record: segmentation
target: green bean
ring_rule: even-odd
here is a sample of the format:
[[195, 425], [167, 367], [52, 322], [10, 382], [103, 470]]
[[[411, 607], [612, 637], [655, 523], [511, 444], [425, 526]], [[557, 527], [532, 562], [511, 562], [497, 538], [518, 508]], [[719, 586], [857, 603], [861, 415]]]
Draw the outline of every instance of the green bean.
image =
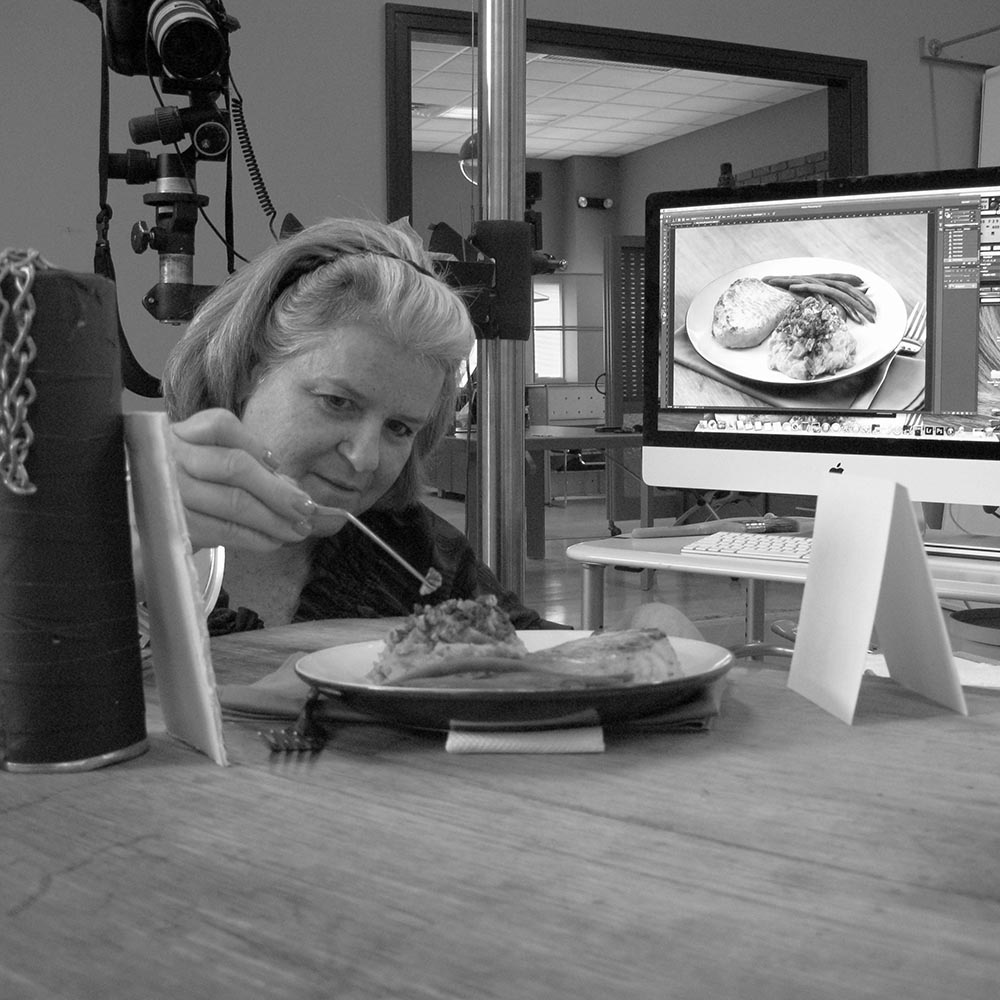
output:
[[799, 283], [790, 286], [789, 290], [795, 293], [827, 297], [845, 309], [853, 320], [860, 323], [863, 318], [873, 322], [875, 317], [874, 311], [870, 310], [849, 294], [831, 285], [819, 282]]
[[858, 301], [860, 305], [867, 306], [874, 314], [875, 305], [872, 301], [865, 293], [866, 290], [854, 286], [848, 283], [829, 278], [823, 278], [824, 284], [828, 284], [850, 295]]
[[867, 321], [874, 322], [876, 314], [876, 306], [866, 293], [868, 288], [862, 286], [864, 280], [855, 275], [813, 275], [767, 276], [762, 279], [765, 283], [782, 288], [797, 294], [824, 295], [836, 304], [847, 317], [858, 323]]
[[813, 296], [823, 303], [837, 309], [843, 318], [851, 320], [859, 324], [864, 323], [864, 318], [850, 305], [844, 300], [837, 301], [831, 298], [828, 292], [817, 293]]
[[854, 274], [842, 274], [835, 273], [831, 274], [819, 274], [810, 276], [822, 280], [842, 281], [852, 285], [859, 286], [864, 283], [864, 279]]

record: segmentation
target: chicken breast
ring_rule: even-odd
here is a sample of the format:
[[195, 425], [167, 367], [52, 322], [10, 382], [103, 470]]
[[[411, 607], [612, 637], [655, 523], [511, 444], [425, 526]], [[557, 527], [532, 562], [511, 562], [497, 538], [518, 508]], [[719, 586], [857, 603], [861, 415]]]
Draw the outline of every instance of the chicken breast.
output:
[[660, 629], [645, 628], [599, 632], [592, 635], [529, 654], [524, 663], [532, 668], [584, 677], [625, 676], [633, 683], [653, 683], [681, 676], [682, 672], [677, 654], [668, 637]]
[[745, 349], [759, 345], [771, 334], [779, 322], [799, 300], [792, 292], [771, 285], [757, 278], [746, 277], [738, 279], [728, 286], [715, 305], [713, 313], [712, 336], [726, 348]]
[[669, 638], [658, 628], [639, 628], [597, 633], [532, 652], [503, 643], [437, 642], [429, 652], [414, 650], [402, 656], [395, 652], [384, 653], [367, 678], [375, 683], [414, 687], [462, 687], [504, 689], [540, 689], [553, 690], [612, 685], [656, 683], [684, 675], [678, 656]]

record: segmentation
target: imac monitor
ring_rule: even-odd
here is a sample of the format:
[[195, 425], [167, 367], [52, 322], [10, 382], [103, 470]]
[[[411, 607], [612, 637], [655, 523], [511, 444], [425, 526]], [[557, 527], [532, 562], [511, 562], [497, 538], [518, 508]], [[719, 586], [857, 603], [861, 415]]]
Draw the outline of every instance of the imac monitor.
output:
[[816, 496], [830, 472], [889, 478], [906, 487], [913, 501], [1000, 505], [1000, 170], [980, 169], [828, 179], [744, 187], [661, 192], [646, 198], [643, 480], [653, 486]]

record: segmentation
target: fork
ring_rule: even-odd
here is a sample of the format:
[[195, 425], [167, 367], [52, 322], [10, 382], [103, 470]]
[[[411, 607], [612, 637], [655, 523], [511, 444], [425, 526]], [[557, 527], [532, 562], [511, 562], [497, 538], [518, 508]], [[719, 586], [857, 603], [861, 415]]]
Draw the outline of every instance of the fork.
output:
[[911, 357], [919, 353], [923, 347], [926, 337], [926, 303], [921, 300], [916, 303], [908, 315], [903, 335], [894, 352], [883, 363], [875, 384], [860, 394], [853, 404], [856, 408], [863, 409], [873, 405], [875, 400], [888, 377], [894, 358], [898, 356]]
[[359, 519], [345, 509], [316, 504], [316, 514], [320, 516], [329, 516], [346, 518], [370, 539], [378, 545], [421, 583], [420, 594], [425, 596], [434, 592], [441, 587], [443, 579], [439, 571], [432, 566], [426, 574], [422, 574], [415, 568], [401, 555]]
[[318, 688], [313, 687], [294, 725], [282, 728], [259, 731], [258, 735], [274, 753], [318, 753], [327, 743], [327, 735], [322, 726], [315, 721], [313, 713], [319, 701], [320, 693]]
[[920, 301], [913, 308], [908, 319], [904, 334], [897, 348], [897, 353], [908, 355], [916, 354], [923, 348], [926, 337], [926, 302]]

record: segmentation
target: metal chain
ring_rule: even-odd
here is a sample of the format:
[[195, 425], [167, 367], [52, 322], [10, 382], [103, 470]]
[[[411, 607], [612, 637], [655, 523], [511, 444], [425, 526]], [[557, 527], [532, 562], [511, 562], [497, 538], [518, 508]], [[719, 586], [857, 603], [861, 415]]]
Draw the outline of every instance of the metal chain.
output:
[[[7, 248], [0, 255], [0, 480], [11, 492], [21, 495], [34, 494], [37, 488], [29, 479], [26, 464], [33, 435], [28, 419], [28, 409], [37, 396], [34, 386], [28, 375], [28, 370], [37, 353], [30, 332], [35, 312], [35, 302], [31, 291], [37, 269], [51, 267], [35, 250], [21, 251]], [[2, 292], [2, 284], [9, 276], [16, 294], [10, 303]], [[12, 332], [13, 340], [9, 340], [8, 329]]]

